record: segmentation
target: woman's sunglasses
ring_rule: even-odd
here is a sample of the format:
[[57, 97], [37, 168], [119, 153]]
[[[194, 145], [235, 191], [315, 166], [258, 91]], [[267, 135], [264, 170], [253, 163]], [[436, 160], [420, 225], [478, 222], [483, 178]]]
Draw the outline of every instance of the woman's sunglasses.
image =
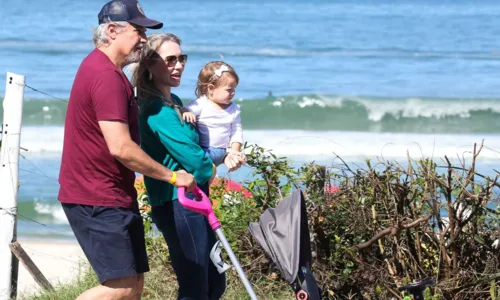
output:
[[168, 64], [174, 65], [178, 62], [179, 62], [184, 65], [187, 62], [188, 56], [187, 54], [182, 54], [178, 56], [173, 55], [169, 56], [166, 57], [164, 61]]

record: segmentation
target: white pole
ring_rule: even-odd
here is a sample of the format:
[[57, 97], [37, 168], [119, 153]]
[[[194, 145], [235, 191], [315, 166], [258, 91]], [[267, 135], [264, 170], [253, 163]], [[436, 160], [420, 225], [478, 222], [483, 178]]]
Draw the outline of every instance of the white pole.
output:
[[9, 299], [16, 296], [12, 287], [12, 273], [17, 274], [17, 263], [13, 268], [13, 255], [10, 250], [9, 245], [16, 240], [17, 200], [18, 182], [19, 160], [20, 139], [22, 119], [22, 112], [24, 93], [25, 76], [8, 72], [7, 71], [5, 96], [3, 102], [3, 112], [2, 143], [0, 155], [0, 300]]

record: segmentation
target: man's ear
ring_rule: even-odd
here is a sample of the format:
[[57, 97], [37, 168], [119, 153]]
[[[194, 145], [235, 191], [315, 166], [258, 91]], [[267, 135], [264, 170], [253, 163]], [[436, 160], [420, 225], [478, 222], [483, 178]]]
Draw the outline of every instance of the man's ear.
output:
[[112, 40], [116, 39], [116, 37], [118, 33], [118, 26], [116, 24], [110, 23], [109, 23], [107, 27], [107, 29], [108, 37]]

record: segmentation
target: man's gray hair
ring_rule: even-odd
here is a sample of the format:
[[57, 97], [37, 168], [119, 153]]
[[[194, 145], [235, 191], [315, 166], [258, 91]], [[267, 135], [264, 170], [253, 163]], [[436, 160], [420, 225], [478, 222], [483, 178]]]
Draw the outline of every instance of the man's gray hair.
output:
[[128, 22], [124, 21], [120, 21], [116, 22], [113, 22], [101, 24], [95, 29], [93, 31], [93, 42], [96, 48], [109, 45], [110, 42], [107, 30], [109, 24], [115, 24], [118, 28], [118, 32], [122, 31], [128, 24]]

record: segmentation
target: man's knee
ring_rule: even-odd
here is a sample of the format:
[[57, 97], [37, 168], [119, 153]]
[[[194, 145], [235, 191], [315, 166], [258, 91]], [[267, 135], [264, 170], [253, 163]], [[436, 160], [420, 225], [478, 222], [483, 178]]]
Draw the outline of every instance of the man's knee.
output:
[[138, 274], [140, 275], [135, 275], [123, 278], [108, 280], [103, 283], [103, 285], [112, 289], [113, 291], [113, 299], [120, 299], [129, 300], [127, 299], [133, 300], [140, 299], [143, 289], [143, 285], [144, 279], [143, 274]]

